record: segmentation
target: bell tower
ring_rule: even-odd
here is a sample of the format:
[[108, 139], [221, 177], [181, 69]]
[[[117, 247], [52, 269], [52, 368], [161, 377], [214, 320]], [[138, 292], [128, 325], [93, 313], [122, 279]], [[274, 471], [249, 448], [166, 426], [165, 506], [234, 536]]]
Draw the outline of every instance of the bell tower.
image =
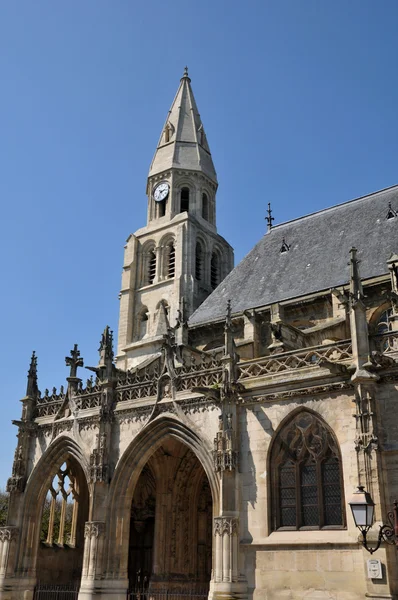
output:
[[129, 369], [144, 362], [160, 349], [166, 328], [166, 313], [171, 325], [175, 324], [178, 313], [185, 321], [233, 268], [233, 249], [216, 231], [216, 195], [218, 183], [206, 135], [194, 96], [186, 67], [176, 95], [169, 111], [151, 164], [147, 181], [148, 212], [147, 225], [128, 237], [125, 247], [120, 306], [117, 366], [122, 369]]

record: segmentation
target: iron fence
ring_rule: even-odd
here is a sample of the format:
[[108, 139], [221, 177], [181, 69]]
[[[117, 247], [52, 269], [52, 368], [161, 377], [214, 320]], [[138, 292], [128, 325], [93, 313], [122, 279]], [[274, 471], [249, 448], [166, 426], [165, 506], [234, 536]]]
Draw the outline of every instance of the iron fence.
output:
[[133, 589], [128, 592], [127, 599], [130, 600], [207, 600], [208, 596], [208, 591], [195, 589], [196, 588], [184, 589], [160, 589], [156, 588], [151, 590], [150, 588], [146, 589]]
[[66, 584], [47, 584], [39, 582], [35, 587], [34, 600], [77, 600], [80, 586], [80, 582], [73, 582]]

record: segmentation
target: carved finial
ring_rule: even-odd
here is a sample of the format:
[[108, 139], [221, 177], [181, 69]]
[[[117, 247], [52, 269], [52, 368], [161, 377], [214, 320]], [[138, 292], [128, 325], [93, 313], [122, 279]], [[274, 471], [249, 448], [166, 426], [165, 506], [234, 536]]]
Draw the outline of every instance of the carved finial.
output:
[[83, 367], [84, 363], [83, 358], [80, 357], [80, 352], [76, 343], [70, 353], [71, 357], [65, 357], [66, 365], [70, 367], [70, 373], [69, 378], [76, 378], [77, 374], [77, 367]]
[[191, 80], [189, 77], [188, 72], [188, 68], [189, 67], [185, 66], [183, 76], [181, 80], [186, 79], [190, 82]]
[[37, 367], [37, 357], [34, 350], [31, 357], [30, 368], [29, 366], [27, 387], [26, 396], [33, 398], [38, 395], [38, 390]]
[[351, 299], [354, 304], [363, 298], [363, 292], [361, 280], [359, 273], [359, 262], [360, 262], [357, 258], [357, 250], [354, 246], [350, 250], [350, 293]]
[[107, 326], [106, 326], [102, 335], [100, 343], [99, 352], [100, 355], [99, 366], [105, 366], [108, 362], [112, 362], [114, 357], [113, 348], [113, 331]]
[[283, 237], [282, 244], [280, 250], [281, 253], [288, 252], [290, 249], [290, 244], [289, 246], [285, 240], [285, 237]]
[[267, 223], [267, 230], [268, 232], [271, 231], [273, 225], [272, 224], [275, 219], [272, 216], [271, 203], [268, 203], [267, 215], [265, 218], [265, 219]]

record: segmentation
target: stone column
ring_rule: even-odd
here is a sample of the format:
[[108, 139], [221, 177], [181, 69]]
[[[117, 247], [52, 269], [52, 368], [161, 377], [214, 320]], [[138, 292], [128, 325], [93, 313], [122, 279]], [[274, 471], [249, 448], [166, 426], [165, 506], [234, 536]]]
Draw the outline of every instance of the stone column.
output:
[[105, 523], [98, 521], [90, 521], [85, 523], [85, 540], [83, 562], [81, 586], [79, 593], [79, 600], [88, 600], [94, 597], [95, 593], [95, 580], [101, 578], [101, 573], [104, 539]]
[[229, 583], [238, 581], [238, 538], [239, 526], [238, 519], [234, 517], [214, 517], [214, 533], [216, 550], [215, 563], [215, 571], [214, 576], [215, 582], [224, 582]]
[[7, 591], [8, 587], [6, 583], [7, 577], [14, 574], [15, 560], [15, 548], [16, 544], [15, 541], [17, 536], [18, 528], [10, 526], [0, 527], [0, 600], [7, 600], [11, 597]]

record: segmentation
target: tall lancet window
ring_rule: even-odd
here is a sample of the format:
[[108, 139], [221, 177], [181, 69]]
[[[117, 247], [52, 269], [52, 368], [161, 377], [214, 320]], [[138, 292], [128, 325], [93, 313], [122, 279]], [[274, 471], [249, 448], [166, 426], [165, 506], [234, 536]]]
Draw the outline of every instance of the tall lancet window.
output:
[[196, 243], [195, 262], [195, 277], [197, 281], [202, 281], [203, 277], [203, 252], [202, 245], [199, 241]]
[[209, 221], [209, 201], [208, 197], [206, 193], [203, 193], [202, 196], [202, 216], [205, 220]]
[[169, 278], [173, 278], [175, 275], [175, 248], [174, 241], [171, 241], [167, 244], [166, 249], [166, 257], [167, 271], [166, 276]]
[[185, 187], [181, 189], [180, 200], [180, 212], [189, 212], [189, 197], [190, 195], [189, 188]]
[[213, 252], [211, 256], [210, 273], [211, 282], [211, 286], [214, 290], [217, 287], [220, 281], [220, 261], [217, 252]]
[[156, 274], [156, 254], [155, 249], [151, 249], [148, 254], [147, 273], [147, 281], [148, 285], [153, 284]]
[[44, 504], [42, 516], [41, 541], [49, 545], [56, 544], [62, 546], [67, 545], [72, 546], [76, 546], [76, 532], [79, 497], [75, 478], [68, 463], [64, 463], [58, 470], [51, 484]]
[[322, 420], [309, 411], [301, 411], [285, 424], [277, 434], [272, 445], [270, 461], [271, 469], [272, 518], [274, 529], [299, 529], [340, 528], [344, 526], [342, 473], [340, 451], [332, 433]]

